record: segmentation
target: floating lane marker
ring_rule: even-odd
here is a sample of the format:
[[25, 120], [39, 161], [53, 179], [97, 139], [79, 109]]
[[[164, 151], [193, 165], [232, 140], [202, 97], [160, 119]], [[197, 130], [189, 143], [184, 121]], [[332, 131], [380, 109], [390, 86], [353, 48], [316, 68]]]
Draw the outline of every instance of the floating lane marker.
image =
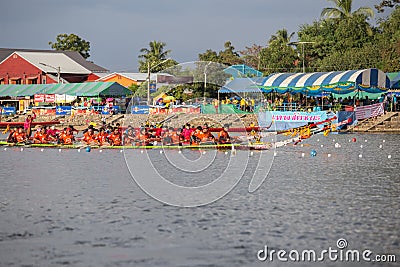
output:
[[57, 151], [61, 152], [63, 150], [61, 148]]
[[81, 149], [76, 150], [78, 151], [79, 154], [81, 151]]
[[100, 148], [99, 153], [102, 153], [102, 149], [101, 150]]
[[331, 154], [326, 155], [328, 156], [329, 159], [331, 156]]
[[229, 152], [225, 151], [225, 155], [228, 155], [228, 153]]
[[388, 155], [388, 159], [391, 159], [393, 157], [390, 155]]
[[359, 158], [362, 158], [364, 156], [361, 154], [359, 154]]
[[144, 152], [143, 150], [140, 151], [142, 155]]
[[43, 152], [44, 150], [42, 147], [40, 151]]
[[325, 147], [323, 146], [325, 145], [321, 145], [321, 148]]
[[305, 153], [303, 153], [302, 152], [301, 157], [304, 157], [305, 155]]
[[24, 149], [22, 148], [20, 149], [21, 153]]
[[383, 148], [382, 144], [381, 146], [380, 144], [379, 148]]
[[274, 152], [274, 156], [277, 156], [277, 152]]
[[253, 156], [254, 154], [254, 152], [252, 150], [250, 153], [250, 156]]
[[160, 154], [164, 153], [162, 152], [164, 151], [160, 150]]
[[180, 150], [179, 149], [178, 154], [181, 154], [183, 152]]
[[6, 149], [8, 148], [4, 148], [4, 151], [8, 150]]
[[360, 148], [363, 148], [363, 145], [360, 145]]
[[385, 141], [387, 140], [382, 140], [383, 143], [387, 142]]
[[206, 154], [206, 151], [203, 151], [202, 153], [203, 155]]
[[366, 142], [368, 142], [367, 138], [365, 141]]

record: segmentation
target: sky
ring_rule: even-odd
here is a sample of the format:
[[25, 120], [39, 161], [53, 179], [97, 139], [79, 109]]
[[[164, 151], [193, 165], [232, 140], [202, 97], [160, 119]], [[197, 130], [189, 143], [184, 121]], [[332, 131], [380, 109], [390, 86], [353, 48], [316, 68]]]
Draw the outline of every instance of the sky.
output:
[[[57, 35], [63, 33], [73, 33], [90, 42], [91, 47], [89, 60], [112, 71], [137, 72], [139, 49], [146, 47], [153, 40], [165, 42], [171, 52], [170, 56], [180, 63], [198, 60], [198, 54], [210, 49], [217, 51], [223, 50], [224, 43], [229, 40], [238, 52], [251, 44], [266, 45], [271, 35], [280, 29], [285, 28], [290, 32], [297, 32], [300, 26], [318, 20], [323, 8], [334, 6], [331, 2], [324, 0], [168, 0], [72, 0], [65, 1], [56, 0], [0, 0], [0, 10], [2, 10], [0, 18], [0, 48], [50, 49], [48, 42], [55, 41]], [[380, 0], [353, 0], [354, 10], [361, 6], [374, 6]]]

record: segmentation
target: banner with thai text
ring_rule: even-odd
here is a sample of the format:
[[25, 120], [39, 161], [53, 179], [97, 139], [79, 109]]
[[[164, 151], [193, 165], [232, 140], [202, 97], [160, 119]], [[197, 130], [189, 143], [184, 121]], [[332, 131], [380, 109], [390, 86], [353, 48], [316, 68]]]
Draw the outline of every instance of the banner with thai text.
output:
[[269, 111], [264, 112], [258, 112], [258, 120], [260, 127], [267, 128], [271, 131], [280, 131], [303, 126], [309, 123], [318, 122], [326, 120], [326, 119], [334, 117], [336, 115], [333, 113], [329, 113], [324, 111], [308, 112], [293, 112]]

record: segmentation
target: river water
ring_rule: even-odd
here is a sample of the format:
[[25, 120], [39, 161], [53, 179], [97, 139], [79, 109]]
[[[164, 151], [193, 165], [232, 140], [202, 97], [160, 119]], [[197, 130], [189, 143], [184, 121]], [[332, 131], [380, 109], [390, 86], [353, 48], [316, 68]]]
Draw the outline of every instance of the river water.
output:
[[[400, 177], [399, 173], [400, 153], [399, 135], [331, 135], [327, 137], [315, 136], [302, 145], [278, 148], [268, 176], [255, 193], [249, 193], [248, 189], [252, 174], [257, 167], [260, 152], [255, 152], [250, 157], [247, 151], [236, 151], [236, 157], [245, 156], [248, 161], [243, 177], [230, 193], [211, 204], [193, 208], [171, 206], [160, 202], [143, 192], [131, 176], [129, 168], [134, 175], [147, 176], [146, 171], [134, 167], [124, 155], [130, 157], [139, 150], [126, 152], [118, 150], [93, 150], [89, 153], [85, 151], [31, 148], [0, 148], [0, 266], [284, 266], [288, 264], [277, 259], [261, 261], [257, 258], [258, 251], [268, 246], [268, 250], [310, 250], [321, 251], [330, 247], [337, 249], [337, 239], [345, 238], [350, 249], [370, 250], [375, 254], [397, 254], [397, 265], [400, 260]], [[213, 163], [204, 167], [204, 172], [177, 171], [159, 151], [149, 151], [155, 167], [165, 175], [166, 179], [178, 184], [196, 186], [209, 183], [224, 168], [233, 151], [206, 152], [213, 155]], [[366, 262], [352, 263], [324, 259], [323, 263], [297, 262], [294, 266], [366, 266]], [[197, 151], [188, 150], [183, 152], [188, 159], [197, 160], [201, 154]], [[229, 167], [239, 174], [241, 164]], [[381, 263], [368, 263], [367, 266], [381, 266]], [[312, 149], [318, 154], [314, 157], [309, 156]], [[336, 143], [340, 144], [341, 148], [335, 148]]]

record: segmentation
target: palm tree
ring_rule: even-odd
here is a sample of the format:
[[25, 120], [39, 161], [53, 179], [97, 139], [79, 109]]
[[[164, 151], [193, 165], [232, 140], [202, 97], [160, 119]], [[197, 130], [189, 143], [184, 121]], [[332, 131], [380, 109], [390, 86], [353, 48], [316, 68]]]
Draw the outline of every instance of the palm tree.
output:
[[364, 15], [368, 18], [372, 17], [374, 16], [374, 12], [372, 8], [368, 7], [361, 7], [355, 11], [353, 12], [352, 13], [352, 8], [353, 0], [327, 0], [334, 3], [336, 7], [328, 7], [323, 9], [321, 13], [321, 17], [328, 18], [334, 18], [343, 19], [352, 17], [354, 15]]
[[[155, 66], [151, 71], [156, 72], [157, 72], [164, 69], [168, 66], [175, 65], [170, 63], [173, 60], [168, 60], [167, 62], [160, 64], [161, 63], [161, 62], [166, 60], [171, 50], [165, 50], [166, 43], [162, 42], [155, 41], [151, 41], [149, 44], [149, 48], [144, 48], [140, 49], [141, 54], [138, 57], [143, 60], [139, 60], [139, 71], [142, 72], [147, 72], [148, 70], [148, 63], [150, 63], [150, 66]], [[159, 67], [155, 65], [159, 64]]]
[[290, 43], [292, 38], [295, 33], [294, 32], [289, 35], [287, 30], [284, 28], [282, 29], [277, 31], [276, 35], [272, 35], [269, 41], [269, 45], [270, 44], [274, 42], [275, 42], [281, 45], [285, 45], [285, 46], [289, 44]]

